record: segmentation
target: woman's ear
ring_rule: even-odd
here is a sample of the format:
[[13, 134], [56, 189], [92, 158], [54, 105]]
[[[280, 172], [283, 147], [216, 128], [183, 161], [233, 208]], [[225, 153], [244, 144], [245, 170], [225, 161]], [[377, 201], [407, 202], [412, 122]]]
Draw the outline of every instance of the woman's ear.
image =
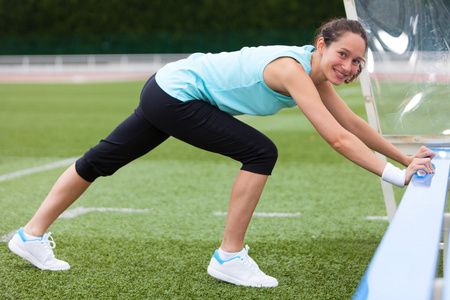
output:
[[317, 51], [321, 54], [323, 54], [323, 53], [325, 46], [325, 42], [323, 37], [320, 37], [317, 41], [316, 47]]

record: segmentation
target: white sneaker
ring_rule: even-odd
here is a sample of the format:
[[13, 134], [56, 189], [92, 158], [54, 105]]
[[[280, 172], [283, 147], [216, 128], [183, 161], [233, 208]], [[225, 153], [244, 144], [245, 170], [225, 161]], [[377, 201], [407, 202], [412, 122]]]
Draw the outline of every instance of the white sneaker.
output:
[[22, 227], [13, 237], [8, 244], [9, 249], [14, 253], [30, 262], [38, 268], [44, 270], [50, 270], [54, 271], [61, 270], [67, 270], [71, 268], [68, 263], [55, 258], [52, 250], [55, 246], [51, 233], [45, 234], [39, 239], [29, 240], [26, 239], [23, 232], [23, 228]]
[[209, 275], [220, 280], [234, 284], [239, 285], [255, 287], [275, 287], [278, 285], [278, 281], [274, 278], [265, 274], [265, 273], [260, 270], [258, 266], [252, 258], [248, 256], [249, 245], [247, 246], [231, 259], [226, 261], [221, 261], [217, 249], [211, 259], [210, 263], [207, 270]]

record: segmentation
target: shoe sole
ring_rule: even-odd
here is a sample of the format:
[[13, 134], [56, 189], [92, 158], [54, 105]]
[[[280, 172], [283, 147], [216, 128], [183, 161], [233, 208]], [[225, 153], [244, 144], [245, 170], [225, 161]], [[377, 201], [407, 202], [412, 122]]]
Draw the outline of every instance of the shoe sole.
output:
[[250, 283], [238, 280], [227, 275], [221, 272], [216, 270], [210, 266], [208, 266], [207, 271], [209, 275], [217, 279], [233, 284], [243, 286], [255, 287], [259, 288], [264, 287], [274, 287], [278, 286], [278, 282], [274, 285], [267, 285]]
[[68, 270], [70, 267], [66, 269], [64, 268], [53, 268], [55, 269], [48, 268], [43, 265], [38, 261], [30, 254], [28, 252], [24, 251], [19, 247], [14, 244], [11, 240], [8, 244], [8, 248], [15, 254], [31, 263], [36, 267], [42, 270], [61, 271]]

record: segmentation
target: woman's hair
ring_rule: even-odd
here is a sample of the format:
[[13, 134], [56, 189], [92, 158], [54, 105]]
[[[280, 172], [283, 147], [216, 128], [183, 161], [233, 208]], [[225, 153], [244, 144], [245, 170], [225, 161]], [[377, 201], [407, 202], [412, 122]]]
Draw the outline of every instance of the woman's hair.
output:
[[[339, 40], [345, 33], [350, 32], [354, 33], [361, 36], [365, 43], [366, 52], [368, 47], [368, 40], [367, 33], [359, 22], [354, 20], [350, 20], [344, 18], [332, 20], [322, 25], [317, 31], [316, 36], [314, 40], [314, 46], [317, 46], [318, 39], [323, 37], [326, 46], [330, 46], [334, 42]], [[345, 83], [349, 83], [355, 80], [359, 75], [364, 67], [364, 61], [362, 61], [356, 73], [350, 77], [345, 80]]]

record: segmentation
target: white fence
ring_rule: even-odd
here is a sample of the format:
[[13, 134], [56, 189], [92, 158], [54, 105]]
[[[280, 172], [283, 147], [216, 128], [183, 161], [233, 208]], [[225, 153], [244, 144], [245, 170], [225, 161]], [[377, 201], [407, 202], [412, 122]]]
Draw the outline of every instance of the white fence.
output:
[[96, 55], [40, 55], [8, 56], [0, 56], [0, 82], [25, 82], [29, 81], [44, 82], [75, 82], [100, 81], [129, 80], [141, 80], [149, 77], [163, 66], [169, 62], [175, 61], [188, 56], [188, 54], [130, 54]]
[[62, 75], [66, 74], [109, 74], [113, 73], [152, 74], [167, 63], [176, 60], [187, 57], [189, 54], [115, 54], [113, 55], [36, 55], [14, 56], [0, 56], [0, 75], [3, 79], [21, 75], [38, 74], [45, 76], [58, 74]]

